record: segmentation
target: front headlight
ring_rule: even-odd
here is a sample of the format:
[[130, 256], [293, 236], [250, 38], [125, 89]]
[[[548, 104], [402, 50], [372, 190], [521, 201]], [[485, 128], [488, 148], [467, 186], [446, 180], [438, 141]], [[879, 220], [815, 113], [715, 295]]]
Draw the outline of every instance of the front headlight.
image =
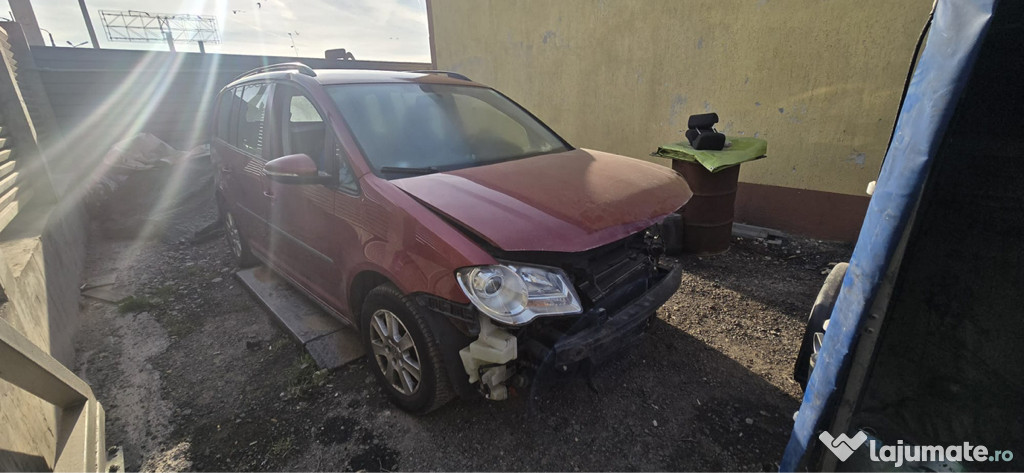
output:
[[582, 306], [566, 274], [561, 269], [511, 264], [502, 264], [458, 269], [456, 275], [460, 286], [470, 300], [481, 312], [497, 321], [512, 325], [524, 324], [541, 315], [571, 314], [580, 313]]

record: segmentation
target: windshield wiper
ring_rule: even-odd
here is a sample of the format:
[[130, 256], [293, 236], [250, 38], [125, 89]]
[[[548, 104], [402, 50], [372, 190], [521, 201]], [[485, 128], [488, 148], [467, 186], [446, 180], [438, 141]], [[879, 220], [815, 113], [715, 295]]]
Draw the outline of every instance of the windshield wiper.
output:
[[399, 167], [385, 166], [378, 169], [382, 172], [389, 173], [420, 174], [428, 174], [440, 172], [438, 168], [432, 166], [428, 167]]

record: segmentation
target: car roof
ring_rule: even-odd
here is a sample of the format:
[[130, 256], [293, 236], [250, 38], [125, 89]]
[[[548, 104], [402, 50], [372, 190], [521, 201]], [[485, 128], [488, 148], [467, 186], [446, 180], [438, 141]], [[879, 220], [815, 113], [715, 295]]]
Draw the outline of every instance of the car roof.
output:
[[[314, 69], [315, 76], [305, 75], [323, 85], [385, 83], [420, 83], [457, 85], [485, 87], [481, 84], [457, 77], [464, 77], [457, 74], [453, 78], [450, 74], [440, 71], [434, 72], [395, 71], [352, 69]], [[274, 79], [282, 79], [291, 74], [299, 73], [298, 69], [293, 70], [280, 70], [255, 73], [238, 79], [229, 85], [257, 80]]]

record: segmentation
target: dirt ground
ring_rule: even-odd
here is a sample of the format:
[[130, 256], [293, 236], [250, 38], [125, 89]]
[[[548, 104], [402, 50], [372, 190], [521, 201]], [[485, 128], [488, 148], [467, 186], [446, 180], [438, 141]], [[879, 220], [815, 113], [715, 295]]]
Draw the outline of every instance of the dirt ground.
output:
[[776, 470], [802, 393], [790, 376], [804, 321], [830, 263], [848, 260], [851, 246], [797, 239], [780, 243], [736, 239], [728, 254], [710, 257], [682, 257], [685, 273], [680, 291], [662, 308], [644, 344], [600, 371], [589, 386], [582, 378], [562, 383], [536, 400], [523, 395], [504, 402], [460, 399], [425, 417], [413, 417], [388, 404], [362, 360], [333, 372], [318, 372], [314, 364], [236, 280], [228, 247], [221, 238], [200, 244], [118, 241], [106, 239], [93, 232], [85, 280], [116, 273], [116, 290], [129, 297], [118, 305], [83, 297], [84, 325], [78, 336], [78, 373], [92, 385], [106, 409], [108, 445], [123, 446], [127, 470], [368, 470], [560, 470]]

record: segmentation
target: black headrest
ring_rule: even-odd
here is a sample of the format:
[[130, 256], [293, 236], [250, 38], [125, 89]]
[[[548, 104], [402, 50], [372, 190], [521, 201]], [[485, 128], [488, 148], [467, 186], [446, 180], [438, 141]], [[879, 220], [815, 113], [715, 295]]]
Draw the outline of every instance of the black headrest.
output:
[[691, 115], [688, 120], [688, 128], [693, 129], [712, 129], [714, 125], [719, 122], [719, 118], [716, 112], [712, 112], [710, 113]]
[[717, 113], [712, 112], [710, 113], [691, 115], [688, 120], [688, 129], [685, 133], [685, 135], [694, 149], [701, 150], [720, 150], [724, 148], [725, 142], [725, 135], [716, 131], [712, 126], [720, 120]]

